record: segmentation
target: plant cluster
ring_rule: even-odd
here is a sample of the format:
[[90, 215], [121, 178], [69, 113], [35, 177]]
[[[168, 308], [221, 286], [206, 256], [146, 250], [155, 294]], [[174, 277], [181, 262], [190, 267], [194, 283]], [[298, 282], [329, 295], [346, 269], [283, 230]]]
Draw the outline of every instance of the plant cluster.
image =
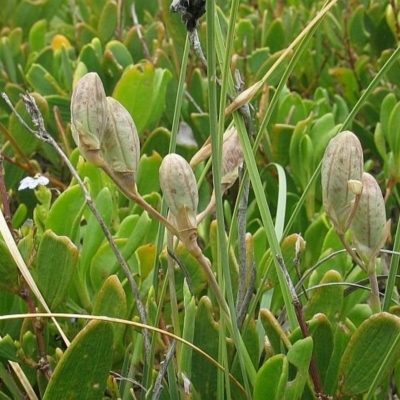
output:
[[0, 393], [2, 399], [267, 399], [385, 399], [400, 393], [400, 340], [399, 299], [396, 281], [400, 246], [398, 219], [400, 168], [400, 48], [399, 2], [377, 2], [301, 1], [109, 0], [8, 0], [0, 10], [0, 138], [0, 195], [2, 202], [0, 217]]

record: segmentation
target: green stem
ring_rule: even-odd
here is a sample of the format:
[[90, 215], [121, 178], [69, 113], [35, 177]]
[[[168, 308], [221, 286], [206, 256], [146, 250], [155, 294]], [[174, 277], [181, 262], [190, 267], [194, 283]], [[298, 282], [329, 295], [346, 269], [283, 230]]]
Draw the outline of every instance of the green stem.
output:
[[[371, 290], [370, 301], [370, 305], [373, 313], [380, 313], [381, 311], [381, 304], [380, 300], [378, 283], [375, 266], [374, 268], [371, 268], [373, 271], [367, 275], [370, 281]], [[374, 259], [372, 262], [375, 263]]]

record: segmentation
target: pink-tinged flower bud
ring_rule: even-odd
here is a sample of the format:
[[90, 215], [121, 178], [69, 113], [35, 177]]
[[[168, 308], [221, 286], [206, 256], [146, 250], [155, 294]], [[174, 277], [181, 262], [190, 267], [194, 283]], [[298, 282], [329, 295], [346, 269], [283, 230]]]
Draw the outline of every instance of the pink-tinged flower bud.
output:
[[201, 251], [197, 244], [197, 225], [196, 216], [198, 204], [198, 193], [196, 181], [194, 174], [190, 166], [184, 158], [177, 154], [172, 153], [167, 155], [162, 162], [159, 173], [160, 184], [164, 198], [170, 210], [170, 215], [169, 219], [176, 228], [179, 234], [179, 238], [193, 256], [197, 257], [201, 256]]
[[[233, 126], [224, 133], [223, 137], [222, 160], [222, 172], [221, 183], [222, 191], [224, 192], [232, 186], [238, 178], [239, 172], [239, 168], [243, 163], [244, 158], [242, 149], [236, 128]], [[211, 155], [211, 144], [208, 140], [204, 145], [192, 158], [190, 164], [193, 167]], [[214, 189], [208, 206], [196, 217], [199, 224], [206, 216], [209, 213], [214, 209], [216, 200], [215, 197], [215, 191]]]
[[130, 190], [135, 190], [136, 178], [140, 156], [140, 142], [135, 124], [129, 112], [116, 100], [107, 96], [108, 115], [109, 115], [107, 128], [101, 140], [101, 149], [103, 156], [108, 168], [105, 170], [112, 172], [113, 178], [117, 178], [119, 184], [123, 185]]
[[352, 233], [355, 246], [360, 257], [368, 267], [369, 265], [374, 266], [374, 260], [383, 246], [387, 239], [390, 231], [390, 220], [386, 221], [386, 214], [385, 205], [381, 190], [377, 182], [373, 176], [368, 173], [363, 173], [362, 178], [363, 189], [357, 209], [351, 223], [350, 229]]
[[177, 154], [173, 153], [167, 155], [163, 160], [160, 169], [160, 184], [165, 200], [169, 207], [172, 214], [176, 217], [182, 207], [186, 207], [191, 213], [196, 213], [198, 205], [198, 193], [196, 181], [194, 174], [190, 166], [184, 158]]
[[108, 114], [106, 96], [102, 83], [99, 77], [96, 73], [88, 73], [81, 78], [74, 89], [71, 100], [71, 124], [72, 136], [82, 155], [91, 163], [98, 166], [102, 166], [104, 162], [100, 153], [100, 143], [107, 126]]
[[[354, 181], [361, 181], [363, 166], [363, 154], [361, 144], [358, 138], [351, 131], [345, 131], [340, 133], [330, 141], [326, 149], [322, 162], [321, 178], [323, 194], [323, 202], [324, 208], [328, 216], [331, 220], [335, 228], [338, 233], [343, 233], [347, 230], [349, 223], [349, 218], [352, 212], [353, 203], [356, 195], [354, 191], [360, 191], [360, 185], [353, 186]], [[350, 188], [348, 183], [350, 180]]]

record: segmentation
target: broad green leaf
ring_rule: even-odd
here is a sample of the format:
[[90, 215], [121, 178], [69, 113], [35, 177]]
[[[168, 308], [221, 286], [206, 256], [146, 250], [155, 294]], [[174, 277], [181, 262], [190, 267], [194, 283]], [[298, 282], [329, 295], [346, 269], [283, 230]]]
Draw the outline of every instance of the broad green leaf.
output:
[[66, 95], [65, 91], [62, 88], [51, 73], [44, 69], [43, 66], [35, 63], [31, 66], [26, 75], [26, 78], [31, 86], [35, 89], [34, 90], [44, 96], [49, 95], [54, 95], [59, 94]]
[[323, 287], [318, 287], [311, 292], [311, 296], [306, 305], [304, 311], [306, 320], [310, 319], [318, 313], [325, 314], [332, 322], [341, 311], [343, 296], [344, 286], [338, 285], [336, 284], [343, 282], [341, 275], [335, 270], [329, 270], [324, 276], [320, 283]]
[[114, 40], [107, 42], [107, 43], [105, 47], [105, 54], [107, 51], [112, 54], [113, 58], [120, 68], [124, 69], [133, 63], [132, 55], [131, 54], [128, 50], [126, 46], [119, 41], [115, 40]]
[[269, 26], [268, 30], [266, 34], [265, 43], [262, 44], [269, 48], [272, 54], [276, 52], [285, 48], [285, 27], [283, 22], [281, 18], [275, 18]]
[[[97, 251], [92, 260], [90, 270], [91, 281], [96, 291], [99, 290], [105, 280], [111, 275], [120, 270], [122, 271], [111, 248], [109, 243], [105, 242]], [[141, 245], [143, 240], [147, 234], [148, 230], [151, 225], [151, 221], [147, 213], [143, 212], [136, 224], [134, 229], [130, 232], [128, 238], [124, 238], [116, 239], [115, 242], [120, 250], [124, 260], [129, 261], [138, 247]], [[138, 273], [140, 271], [134, 271], [134, 273]]]
[[79, 398], [87, 400], [101, 400], [103, 397], [112, 363], [113, 327], [110, 323], [102, 321], [91, 321], [75, 338], [57, 365], [47, 387], [43, 400], [64, 399], [74, 399], [79, 392]]
[[46, 20], [42, 19], [34, 23], [33, 25], [29, 31], [29, 45], [32, 51], [41, 51], [46, 45], [45, 38], [45, 34], [47, 30], [48, 25]]
[[[195, 329], [193, 343], [204, 351], [214, 359], [218, 359], [219, 325], [213, 318], [214, 311], [212, 306], [211, 301], [208, 297], [204, 296], [200, 300], [197, 307]], [[192, 352], [192, 373], [191, 380], [194, 387], [201, 396], [202, 399], [212, 399], [216, 398], [217, 388], [217, 372], [215, 367], [201, 355], [196, 352]]]
[[149, 194], [153, 192], [158, 192], [160, 189], [159, 181], [158, 177], [158, 173], [162, 160], [159, 154], [154, 152], [150, 155], [143, 155], [140, 160], [138, 169], [137, 180], [137, 185], [140, 193], [143, 195]]
[[117, 84], [113, 93], [113, 97], [121, 103], [131, 114], [139, 132], [143, 133], [144, 129], [152, 128], [161, 116], [165, 108], [165, 96], [167, 85], [172, 76], [168, 70], [155, 69], [149, 62], [145, 62], [132, 67], [125, 72]]
[[338, 372], [340, 361], [354, 331], [355, 331], [355, 327], [348, 321], [344, 322], [338, 322], [335, 328], [333, 337], [334, 341], [333, 346], [333, 351], [330, 358], [328, 367], [323, 385], [326, 393], [333, 396], [336, 390], [338, 383]]
[[284, 398], [288, 377], [289, 365], [287, 358], [283, 354], [278, 354], [267, 360], [262, 366], [257, 373], [256, 380], [254, 385], [253, 400], [280, 400]]
[[236, 24], [235, 45], [235, 49], [240, 53], [248, 52], [250, 55], [253, 51], [254, 39], [254, 27], [252, 23], [249, 19], [239, 19]]
[[289, 349], [287, 356], [287, 360], [293, 365], [297, 368], [295, 379], [287, 383], [285, 391], [285, 400], [295, 400], [301, 398], [305, 385], [309, 376], [309, 370], [310, 362], [313, 350], [313, 340], [310, 336], [306, 338], [298, 341]]
[[19, 275], [17, 266], [5, 242], [0, 239], [0, 277], [1, 275], [0, 284], [0, 291], [5, 291], [10, 293], [19, 294]]
[[[188, 303], [183, 306], [185, 307], [184, 316], [182, 338], [192, 343], [194, 335], [195, 329], [196, 308], [196, 304], [195, 297], [191, 297], [191, 299]], [[191, 377], [192, 365], [192, 350], [189, 346], [183, 345], [180, 355], [180, 359], [178, 360], [179, 368], [178, 377], [183, 376], [180, 374], [184, 373], [187, 377]]]
[[98, 36], [103, 43], [107, 42], [112, 36], [117, 26], [118, 20], [118, 8], [117, 4], [113, 1], [107, 1], [107, 2], [102, 9], [99, 20], [97, 30]]
[[[112, 275], [107, 278], [96, 297], [93, 307], [92, 315], [100, 315], [125, 319], [127, 318], [127, 301], [125, 293], [120, 281], [116, 275]], [[123, 338], [125, 330], [125, 326], [121, 324], [113, 324], [114, 332], [114, 349], [118, 349], [122, 352], [124, 351]]]
[[52, 230], [57, 235], [70, 237], [75, 243], [78, 239], [78, 231], [82, 215], [86, 204], [84, 196], [79, 185], [75, 185], [70, 187], [61, 194], [53, 204], [48, 215], [46, 223], [46, 229]]
[[400, 355], [400, 322], [398, 318], [390, 314], [384, 313], [374, 314], [359, 327], [353, 335], [342, 357], [339, 368], [339, 384], [337, 396], [354, 396], [362, 394], [368, 391], [376, 376], [380, 374], [380, 383], [390, 375]]
[[[99, 223], [93, 214], [91, 213], [85, 229], [85, 233], [83, 237], [83, 244], [80, 265], [80, 273], [84, 276], [84, 271], [88, 270], [93, 257], [96, 252], [103, 241], [105, 240], [103, 231]], [[100, 192], [96, 198], [95, 205], [103, 220], [106, 226], [110, 226], [113, 210], [112, 196], [109, 189], [105, 186]]]
[[67, 236], [58, 236], [49, 229], [43, 235], [40, 243], [37, 255], [36, 262], [37, 267], [36, 282], [47, 303], [51, 309], [56, 309], [67, 297], [75, 270], [78, 262], [79, 252], [77, 248]]
[[265, 331], [266, 337], [268, 339], [270, 351], [272, 351], [272, 354], [279, 354], [282, 349], [282, 343], [288, 349], [291, 345], [288, 338], [286, 334], [277, 320], [270, 310], [266, 309], [260, 309], [260, 317], [263, 327]]

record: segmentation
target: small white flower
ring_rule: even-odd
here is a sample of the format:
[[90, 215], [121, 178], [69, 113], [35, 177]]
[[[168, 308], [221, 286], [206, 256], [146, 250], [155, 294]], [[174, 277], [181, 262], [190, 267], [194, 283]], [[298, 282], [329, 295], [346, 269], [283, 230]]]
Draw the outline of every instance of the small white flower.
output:
[[27, 188], [31, 189], [35, 189], [38, 185], [46, 185], [49, 183], [49, 179], [46, 177], [39, 174], [37, 174], [33, 177], [26, 177], [22, 179], [18, 188], [19, 191]]

